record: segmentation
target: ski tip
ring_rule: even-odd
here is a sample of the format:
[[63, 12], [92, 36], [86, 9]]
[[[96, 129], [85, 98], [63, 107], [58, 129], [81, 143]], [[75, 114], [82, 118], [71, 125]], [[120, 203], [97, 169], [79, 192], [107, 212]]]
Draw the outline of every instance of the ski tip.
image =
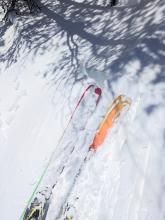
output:
[[97, 87], [96, 89], [95, 87], [95, 93], [100, 96], [102, 93], [102, 92], [101, 88]]
[[110, 129], [114, 126], [116, 120], [119, 118], [120, 114], [123, 110], [125, 108], [128, 106], [128, 108], [131, 104], [131, 99], [127, 98], [124, 97], [126, 96], [120, 95], [115, 99], [110, 107], [110, 111], [109, 109], [108, 112], [105, 116], [99, 127], [98, 131], [95, 135], [94, 140], [93, 138], [93, 143], [91, 144], [89, 149], [91, 150], [91, 149], [95, 151], [103, 144], [109, 130]]

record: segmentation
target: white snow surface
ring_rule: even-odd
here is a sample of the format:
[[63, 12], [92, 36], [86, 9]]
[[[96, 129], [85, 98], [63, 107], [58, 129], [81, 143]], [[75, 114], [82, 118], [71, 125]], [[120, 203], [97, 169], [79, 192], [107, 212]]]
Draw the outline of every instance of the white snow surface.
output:
[[[33, 17], [26, 16], [16, 18], [13, 25], [9, 26], [1, 22], [0, 41], [0, 174], [0, 219], [7, 220], [19, 220], [30, 196], [35, 188], [37, 182], [48, 162], [53, 151], [56, 156], [48, 171], [47, 177], [42, 183], [40, 187], [51, 186], [57, 178], [58, 180], [57, 186], [54, 188], [51, 202], [46, 220], [64, 219], [65, 215], [73, 215], [75, 220], [161, 220], [165, 219], [165, 76], [165, 37], [164, 32], [165, 0], [139, 1], [126, 1], [126, 6], [117, 7], [97, 18], [109, 21], [110, 30], [107, 34], [111, 41], [108, 62], [108, 71], [104, 67], [104, 61], [94, 59], [88, 44], [82, 41], [79, 45], [79, 57], [81, 67], [77, 76], [71, 67], [67, 67], [70, 52], [66, 43], [66, 36], [61, 36], [54, 20], [45, 18], [43, 13]], [[83, 160], [95, 134], [98, 126], [113, 100], [113, 99], [121, 94], [132, 99], [131, 107], [122, 113], [114, 126], [109, 132], [103, 144], [91, 157], [85, 164], [73, 187], [73, 180]], [[79, 99], [86, 88], [94, 83], [102, 88], [102, 97], [95, 111], [91, 115], [92, 102], [90, 98], [78, 111], [76, 116], [69, 127], [62, 141], [58, 144], [69, 119]], [[64, 164], [68, 165], [61, 176], [56, 173], [58, 167]], [[65, 208], [68, 203], [70, 208], [64, 215], [59, 214]], [[94, 67], [86, 68], [88, 60], [94, 63]], [[44, 1], [52, 9], [55, 5], [50, 1]], [[99, 32], [102, 27], [98, 25], [92, 29]], [[72, 147], [76, 148], [69, 156]], [[66, 64], [61, 68], [61, 62]], [[123, 6], [125, 1], [120, 1]], [[75, 39], [79, 43], [76, 35]]]

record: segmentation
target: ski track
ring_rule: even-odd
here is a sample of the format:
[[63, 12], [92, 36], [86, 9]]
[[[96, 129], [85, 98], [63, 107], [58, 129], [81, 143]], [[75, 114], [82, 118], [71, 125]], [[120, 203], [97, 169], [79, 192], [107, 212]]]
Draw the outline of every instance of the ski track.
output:
[[[77, 180], [73, 190], [72, 191], [67, 202], [73, 211], [74, 215], [73, 216], [77, 219], [94, 219], [98, 218], [104, 219], [106, 215], [95, 211], [99, 209], [100, 204], [105, 201], [100, 201], [102, 197], [101, 196], [102, 194], [106, 195], [107, 193], [103, 191], [108, 189], [108, 196], [113, 198], [112, 210], [114, 210], [115, 205], [116, 207], [117, 198], [114, 194], [118, 191], [120, 176], [119, 167], [120, 161], [118, 161], [118, 154], [122, 148], [125, 141], [125, 133], [123, 129], [127, 128], [120, 128], [121, 124], [120, 122], [119, 125], [110, 133], [113, 138], [114, 139], [110, 138], [110, 140], [106, 139], [105, 143], [102, 148], [105, 148], [105, 151], [98, 153], [94, 154], [90, 161], [87, 161], [84, 166], [80, 176]], [[90, 206], [90, 213], [85, 209]], [[109, 185], [106, 186], [107, 179], [109, 179]], [[97, 163], [99, 163], [99, 167], [97, 167]], [[59, 219], [64, 219], [64, 215], [63, 217]], [[110, 179], [113, 178], [114, 182]], [[111, 174], [111, 170], [114, 172]], [[80, 197], [82, 193], [83, 197]], [[123, 138], [118, 139], [122, 136]], [[113, 212], [111, 215], [113, 216]], [[110, 176], [107, 178], [105, 177]], [[116, 148], [117, 145], [117, 150]]]

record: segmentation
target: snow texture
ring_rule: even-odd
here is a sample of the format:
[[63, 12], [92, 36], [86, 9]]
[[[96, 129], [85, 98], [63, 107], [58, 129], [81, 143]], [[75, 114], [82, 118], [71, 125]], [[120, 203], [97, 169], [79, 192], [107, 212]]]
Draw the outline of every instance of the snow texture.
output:
[[[63, 219], [67, 216], [73, 216], [77, 220], [165, 220], [165, 121], [164, 117], [165, 109], [165, 37], [164, 33], [165, 25], [165, 0], [126, 1], [121, 0], [117, 6], [100, 12], [104, 6], [99, 0], [100, 8], [95, 7], [95, 13], [83, 8], [83, 1], [77, 1], [76, 7], [80, 7], [78, 16], [76, 17], [77, 10], [70, 0], [69, 5], [62, 4], [63, 10], [58, 7], [59, 1], [42, 1], [43, 8], [42, 12], [35, 16], [27, 15], [12, 17], [13, 24], [0, 23], [0, 180], [0, 219], [7, 220], [19, 220], [30, 196], [53, 151], [56, 156], [48, 172], [49, 178], [44, 180], [40, 187], [51, 186], [57, 178], [59, 183], [53, 190], [51, 203], [48, 211], [47, 220]], [[109, 132], [103, 144], [96, 153], [91, 154], [90, 159], [84, 163], [84, 158], [100, 123], [114, 98], [121, 94], [132, 99], [132, 104], [130, 108], [122, 113], [114, 126]], [[95, 83], [102, 88], [102, 97], [95, 111], [91, 114], [93, 106], [92, 99], [82, 105], [77, 115], [68, 128], [67, 133], [59, 146], [58, 143], [70, 117], [80, 97], [88, 85]], [[61, 167], [66, 164], [64, 172], [59, 177], [57, 168]], [[83, 163], [82, 169], [74, 184], [73, 184], [76, 174]], [[75, 145], [75, 149], [71, 155], [68, 154]], [[88, 23], [84, 28], [81, 22]], [[3, 12], [0, 12], [0, 20], [3, 16]]]

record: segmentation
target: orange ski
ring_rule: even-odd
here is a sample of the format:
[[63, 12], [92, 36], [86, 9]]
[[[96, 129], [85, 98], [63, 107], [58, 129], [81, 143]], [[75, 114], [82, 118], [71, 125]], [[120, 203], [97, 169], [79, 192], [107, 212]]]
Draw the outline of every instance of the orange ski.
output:
[[114, 100], [104, 119], [100, 125], [98, 130], [94, 138], [92, 145], [90, 146], [90, 150], [91, 149], [95, 150], [99, 148], [99, 146], [103, 143], [108, 132], [110, 128], [112, 128], [116, 119], [118, 118], [121, 112], [126, 106], [130, 106], [131, 104], [131, 100], [126, 98], [122, 95], [120, 95]]

